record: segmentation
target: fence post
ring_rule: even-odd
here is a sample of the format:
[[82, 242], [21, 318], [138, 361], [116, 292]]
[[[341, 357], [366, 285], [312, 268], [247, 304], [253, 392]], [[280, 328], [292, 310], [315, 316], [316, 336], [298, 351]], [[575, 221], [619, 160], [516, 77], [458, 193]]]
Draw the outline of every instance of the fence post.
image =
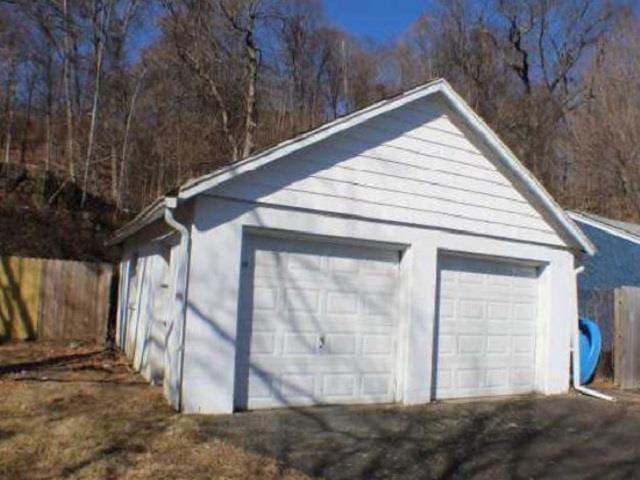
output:
[[623, 296], [624, 294], [622, 288], [616, 288], [614, 291], [614, 343], [613, 347], [614, 361], [614, 385], [619, 388], [621, 388], [622, 382], [622, 373], [621, 371], [623, 363], [622, 354], [623, 350], [622, 345], [622, 320], [624, 307]]

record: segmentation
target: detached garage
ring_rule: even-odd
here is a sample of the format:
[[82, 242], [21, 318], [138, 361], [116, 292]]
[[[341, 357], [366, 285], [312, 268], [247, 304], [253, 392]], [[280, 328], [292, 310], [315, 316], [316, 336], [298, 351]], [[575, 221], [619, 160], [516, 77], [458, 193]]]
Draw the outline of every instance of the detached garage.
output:
[[[184, 184], [175, 196], [158, 200], [117, 233], [112, 242], [124, 245], [117, 340], [142, 372], [149, 357], [149, 372], [161, 372], [167, 398], [177, 409], [188, 412], [229, 413], [235, 410], [332, 403], [423, 403], [438, 399], [529, 393], [563, 393], [569, 388], [570, 328], [577, 318], [575, 259], [595, 248], [515, 157], [445, 81], [438, 80], [359, 111], [240, 162]], [[156, 266], [145, 271], [140, 265]]]

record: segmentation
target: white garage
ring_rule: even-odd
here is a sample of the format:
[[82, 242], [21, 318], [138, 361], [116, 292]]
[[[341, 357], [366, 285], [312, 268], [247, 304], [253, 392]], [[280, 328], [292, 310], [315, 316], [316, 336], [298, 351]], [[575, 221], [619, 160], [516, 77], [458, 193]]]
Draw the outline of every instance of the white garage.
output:
[[565, 393], [569, 386], [570, 333], [577, 316], [575, 270], [581, 256], [594, 253], [592, 244], [491, 130], [444, 81], [438, 80], [348, 115], [242, 161], [186, 183], [171, 197], [160, 198], [116, 234], [111, 242], [123, 245], [122, 285], [143, 273], [135, 260], [171, 240], [170, 265], [154, 269], [162, 280], [157, 288], [121, 288], [119, 318], [120, 346], [129, 350], [126, 331], [135, 314], [125, 305], [139, 305], [139, 311], [158, 312], [161, 328], [138, 331], [138, 345], [161, 343], [156, 350], [164, 352], [163, 379], [167, 398], [176, 409], [187, 412], [228, 413], [238, 410], [321, 404], [387, 403], [418, 404], [434, 400], [541, 392], [545, 394]]

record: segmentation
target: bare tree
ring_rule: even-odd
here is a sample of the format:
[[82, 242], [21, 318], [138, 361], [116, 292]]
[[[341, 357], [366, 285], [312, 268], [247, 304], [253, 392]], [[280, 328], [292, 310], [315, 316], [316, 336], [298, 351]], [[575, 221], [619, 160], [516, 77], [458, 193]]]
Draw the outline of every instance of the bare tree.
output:
[[67, 163], [70, 179], [75, 180], [76, 173], [75, 171], [74, 138], [73, 105], [71, 86], [71, 58], [72, 52], [71, 45], [72, 25], [71, 16], [68, 5], [68, 0], [62, 0], [63, 34], [63, 78], [66, 122], [67, 131], [66, 142], [66, 149]]
[[[137, 100], [147, 69], [144, 67], [136, 82], [136, 85], [129, 105], [122, 144], [121, 160], [119, 176], [112, 178], [113, 197], [116, 201], [118, 208], [122, 208], [124, 199], [123, 195], [126, 188], [126, 182], [128, 174], [128, 152], [129, 136], [135, 110]], [[112, 167], [115, 177], [117, 169], [117, 165], [113, 165]]]
[[94, 57], [95, 66], [93, 96], [90, 125], [89, 128], [82, 184], [82, 189], [81, 206], [84, 206], [86, 200], [88, 180], [93, 151], [95, 131], [98, 115], [100, 95], [100, 82], [102, 74], [103, 54], [105, 44], [107, 40], [113, 6], [115, 1], [111, 0], [104, 1], [100, 0], [93, 0], [91, 4], [91, 9]]
[[584, 97], [583, 108], [573, 110], [568, 119], [570, 134], [566, 146], [572, 157], [571, 180], [574, 193], [567, 201], [572, 207], [589, 210], [619, 218], [624, 217], [638, 221], [640, 217], [640, 112], [640, 25], [624, 22], [617, 32], [607, 43], [602, 45], [603, 54], [593, 59], [584, 74], [588, 92]]
[[[261, 0], [223, 1], [203, 1], [193, 2], [185, 0], [179, 2], [169, 1], [163, 2], [169, 14], [165, 25], [172, 37], [179, 57], [192, 71], [217, 109], [221, 130], [234, 161], [248, 155], [253, 147], [253, 137], [256, 126], [256, 100], [260, 58], [256, 37], [256, 27], [263, 14]], [[241, 98], [241, 105], [234, 105], [229, 99]]]

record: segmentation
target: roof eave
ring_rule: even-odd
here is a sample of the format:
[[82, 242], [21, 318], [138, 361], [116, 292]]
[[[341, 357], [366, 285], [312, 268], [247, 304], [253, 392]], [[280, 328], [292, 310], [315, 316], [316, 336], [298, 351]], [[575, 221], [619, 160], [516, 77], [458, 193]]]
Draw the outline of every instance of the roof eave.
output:
[[148, 225], [163, 217], [165, 202], [165, 197], [159, 197], [152, 203], [143, 210], [133, 219], [115, 232], [105, 243], [108, 246], [118, 245], [128, 238], [141, 230]]
[[444, 87], [440, 91], [446, 96], [457, 111], [472, 129], [476, 131], [489, 146], [500, 155], [501, 159], [517, 177], [527, 189], [545, 208], [551, 214], [561, 227], [575, 243], [580, 248], [587, 254], [594, 255], [597, 250], [595, 246], [571, 219], [535, 177], [524, 167], [511, 150], [493, 131], [479, 115], [474, 112], [446, 81], [442, 80]]
[[640, 244], [640, 236], [637, 236], [631, 233], [620, 229], [612, 225], [607, 224], [598, 220], [582, 214], [578, 212], [571, 211], [567, 213], [573, 220], [582, 222], [604, 231], [610, 234], [637, 244]]

